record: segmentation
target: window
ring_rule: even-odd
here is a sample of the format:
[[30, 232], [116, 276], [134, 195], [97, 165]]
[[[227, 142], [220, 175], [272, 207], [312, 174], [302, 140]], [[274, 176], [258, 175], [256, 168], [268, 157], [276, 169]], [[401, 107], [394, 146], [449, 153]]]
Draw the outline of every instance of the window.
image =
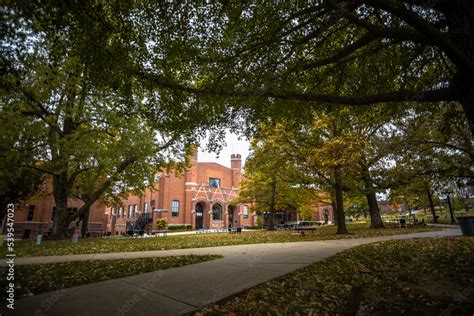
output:
[[120, 218], [122, 215], [122, 209], [124, 208], [120, 207], [118, 210], [117, 218]]
[[57, 213], [56, 207], [53, 207], [52, 212], [51, 221], [55, 221], [56, 217], [56, 213]]
[[131, 218], [132, 217], [133, 205], [129, 205], [128, 208], [128, 216], [127, 214], [128, 218]]
[[146, 201], [144, 204], [144, 209], [143, 207], [144, 213], [148, 213], [148, 204]]
[[153, 211], [155, 208], [155, 200], [152, 200], [151, 203], [151, 210]]
[[212, 213], [213, 220], [222, 220], [222, 206], [220, 204], [216, 204], [213, 206]]
[[115, 208], [111, 208], [110, 217], [111, 219], [115, 214]]
[[35, 205], [29, 205], [27, 219], [27, 221], [33, 221], [34, 213], [35, 209]]
[[23, 235], [23, 239], [27, 239], [30, 238], [31, 233], [31, 229], [25, 229]]
[[138, 208], [138, 204], [134, 204], [134, 216], [136, 216], [137, 215], [139, 211]]
[[212, 187], [219, 188], [220, 186], [220, 179], [218, 178], [209, 178], [209, 185]]
[[77, 208], [67, 208], [67, 211], [69, 215], [71, 215], [77, 212]]
[[246, 219], [248, 218], [248, 206], [244, 206], [243, 209], [243, 218]]
[[175, 217], [179, 215], [179, 201], [177, 200], [173, 200], [172, 203], [172, 216], [176, 216]]

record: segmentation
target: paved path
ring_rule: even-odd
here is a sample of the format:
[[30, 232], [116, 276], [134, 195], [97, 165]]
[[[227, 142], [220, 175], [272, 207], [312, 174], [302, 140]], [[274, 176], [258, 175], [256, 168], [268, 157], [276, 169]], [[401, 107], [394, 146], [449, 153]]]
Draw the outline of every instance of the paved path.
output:
[[391, 236], [352, 239], [245, 245], [163, 251], [44, 257], [16, 259], [18, 264], [77, 260], [148, 257], [193, 254], [215, 254], [224, 255], [222, 259], [176, 268], [91, 284], [20, 299], [16, 301], [14, 312], [5, 312], [4, 301], [0, 309], [1, 315], [166, 315], [176, 315], [189, 314], [203, 306], [210, 304], [305, 266], [324, 259], [352, 247], [373, 242], [394, 239], [405, 239], [419, 237], [439, 237], [460, 235], [460, 228], [450, 228], [440, 231]]

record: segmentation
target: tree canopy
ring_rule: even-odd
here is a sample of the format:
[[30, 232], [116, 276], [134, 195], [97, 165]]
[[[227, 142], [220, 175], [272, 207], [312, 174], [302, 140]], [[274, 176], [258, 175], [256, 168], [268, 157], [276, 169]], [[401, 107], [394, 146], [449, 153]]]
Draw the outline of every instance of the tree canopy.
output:
[[[133, 8], [125, 3], [119, 6], [85, 3], [67, 5], [53, 1], [43, 3], [33, 2], [14, 4], [4, 12], [5, 17], [3, 21], [6, 31], [1, 43], [6, 53], [2, 56], [6, 72], [2, 79], [2, 121], [9, 134], [24, 136], [15, 138], [17, 149], [24, 148], [31, 158], [14, 161], [7, 168], [29, 168], [48, 176], [53, 185], [53, 191], [57, 212], [53, 233], [60, 238], [66, 234], [69, 221], [87, 211], [91, 205], [107, 192], [118, 193], [133, 190], [139, 190], [153, 183], [155, 173], [166, 167], [173, 167], [177, 172], [185, 166], [192, 145], [218, 120], [217, 115], [199, 115], [202, 109], [178, 95], [159, 92], [131, 76], [129, 71], [144, 63], [142, 49], [144, 44], [131, 20]], [[84, 205], [72, 216], [67, 214], [68, 199], [74, 193], [84, 201]]]
[[[474, 2], [459, 0], [418, 1], [362, 0], [209, 2], [101, 1], [67, 2], [57, 0], [8, 2], [2, 6], [2, 47], [1, 64], [2, 118], [17, 138], [17, 148], [30, 148], [29, 157], [18, 164], [51, 176], [59, 218], [56, 230], [57, 235], [65, 227], [67, 200], [80, 183], [98, 182], [88, 188], [86, 208], [108, 191], [139, 188], [147, 183], [153, 170], [183, 160], [190, 146], [211, 131], [210, 149], [219, 149], [226, 128], [244, 130], [250, 136], [267, 126], [279, 126], [286, 139], [279, 152], [289, 154], [294, 144], [304, 144], [304, 163], [290, 155], [292, 168], [303, 170], [300, 174], [334, 188], [340, 232], [345, 232], [342, 194], [345, 188], [365, 189], [373, 219], [374, 192], [391, 183], [383, 165], [390, 155], [401, 165], [426, 160], [414, 147], [416, 142], [445, 162], [455, 156], [456, 165], [440, 166], [462, 172], [465, 180], [472, 167], [472, 136], [474, 132]], [[393, 152], [393, 146], [382, 139], [398, 128], [408, 146], [399, 160]], [[435, 123], [444, 119], [449, 123], [432, 128], [421, 118], [425, 111]], [[405, 123], [416, 124], [418, 128], [404, 130]]]

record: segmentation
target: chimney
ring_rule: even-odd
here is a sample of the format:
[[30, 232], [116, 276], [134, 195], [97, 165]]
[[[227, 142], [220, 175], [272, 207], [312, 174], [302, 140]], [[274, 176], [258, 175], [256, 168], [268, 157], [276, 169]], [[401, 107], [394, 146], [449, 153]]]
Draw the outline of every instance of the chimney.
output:
[[231, 157], [231, 169], [239, 171], [241, 171], [241, 155], [239, 154], [232, 154]]
[[196, 163], [198, 160], [198, 146], [196, 145], [192, 145], [192, 149], [190, 158], [190, 162], [192, 163]]
[[187, 169], [185, 175], [185, 179], [186, 183], [190, 183], [194, 184], [197, 182], [197, 178], [198, 158], [198, 147], [197, 145], [193, 145], [191, 149], [191, 153], [189, 158], [190, 160], [190, 165]]

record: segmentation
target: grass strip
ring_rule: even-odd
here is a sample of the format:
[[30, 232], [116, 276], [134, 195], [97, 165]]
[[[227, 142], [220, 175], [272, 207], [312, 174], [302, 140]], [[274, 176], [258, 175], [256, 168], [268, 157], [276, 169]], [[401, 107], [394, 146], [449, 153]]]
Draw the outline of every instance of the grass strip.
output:
[[[119, 278], [150, 272], [183, 266], [217, 259], [223, 257], [214, 255], [190, 255], [186, 256], [159, 257], [127, 259], [102, 260], [77, 261], [58, 263], [31, 265], [19, 265], [15, 266], [15, 294], [17, 298], [27, 295], [33, 295], [102, 281]], [[5, 298], [7, 285], [6, 277], [0, 281], [0, 286], [4, 289], [2, 298]], [[2, 275], [6, 275], [6, 267], [1, 267]]]
[[474, 311], [474, 237], [452, 237], [450, 238], [430, 238], [387, 241], [355, 247], [329, 258], [246, 291], [226, 301], [200, 311], [195, 315], [236, 315], [336, 315], [346, 314], [352, 288], [361, 288], [363, 293], [359, 311], [359, 315], [472, 315]]
[[[210, 247], [233, 245], [267, 243], [290, 242], [323, 240], [356, 238], [395, 235], [440, 230], [439, 227], [420, 226], [404, 228], [394, 228], [370, 229], [368, 223], [356, 223], [347, 225], [350, 234], [344, 235], [336, 235], [336, 227], [332, 225], [324, 226], [314, 234], [308, 234], [304, 236], [296, 235], [290, 230], [268, 232], [264, 231], [250, 231], [239, 234], [218, 233], [208, 234], [199, 234], [144, 238], [90, 238], [80, 239], [76, 245], [72, 245], [71, 240], [53, 240], [45, 241], [40, 245], [36, 245], [33, 240], [19, 240], [15, 242], [15, 252], [17, 257], [26, 257], [60, 255], [104, 253], [162, 250]], [[2, 249], [2, 256], [5, 257], [6, 247], [4, 242]]]

